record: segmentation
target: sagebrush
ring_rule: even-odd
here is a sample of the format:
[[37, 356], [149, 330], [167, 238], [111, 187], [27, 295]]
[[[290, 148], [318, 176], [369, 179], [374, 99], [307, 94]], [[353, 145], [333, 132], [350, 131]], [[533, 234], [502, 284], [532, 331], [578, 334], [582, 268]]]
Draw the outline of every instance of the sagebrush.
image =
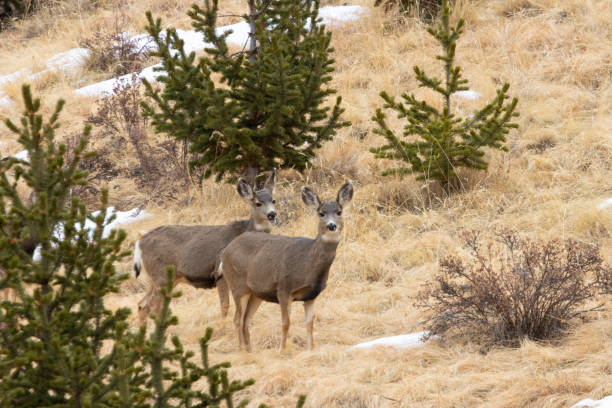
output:
[[511, 230], [499, 230], [493, 239], [484, 239], [477, 231], [465, 232], [462, 237], [469, 252], [469, 257], [448, 256], [440, 261], [440, 271], [436, 278], [419, 293], [418, 305], [433, 314], [426, 324], [431, 335], [466, 333], [473, 338], [484, 342], [515, 344], [522, 339], [544, 340], [553, 338], [561, 334], [575, 318], [588, 316], [589, 311], [596, 310], [603, 305], [597, 302], [598, 296], [605, 293], [612, 271], [602, 260], [598, 247], [572, 240], [537, 241], [526, 238]]
[[413, 15], [429, 22], [435, 20], [442, 6], [442, 0], [375, 0], [374, 7], [382, 6], [386, 13], [396, 10], [400, 13], [401, 16]]
[[[149, 137], [149, 129], [148, 118], [141, 115], [140, 105], [146, 98], [141, 94], [142, 86], [137, 76], [133, 75], [130, 79], [120, 79], [115, 86], [112, 93], [101, 98], [96, 112], [88, 117], [88, 122], [96, 126], [101, 132], [99, 140], [107, 140], [103, 149], [121, 150], [130, 145], [134, 148], [139, 165], [128, 169], [121, 169], [130, 177], [135, 179], [140, 189], [146, 192], [156, 191], [158, 195], [166, 196], [165, 192], [171, 195], [176, 191], [186, 187], [199, 178], [199, 172], [189, 170], [188, 161], [196, 156], [188, 152], [188, 142], [171, 139], [156, 142]], [[119, 163], [113, 166], [118, 167]]]

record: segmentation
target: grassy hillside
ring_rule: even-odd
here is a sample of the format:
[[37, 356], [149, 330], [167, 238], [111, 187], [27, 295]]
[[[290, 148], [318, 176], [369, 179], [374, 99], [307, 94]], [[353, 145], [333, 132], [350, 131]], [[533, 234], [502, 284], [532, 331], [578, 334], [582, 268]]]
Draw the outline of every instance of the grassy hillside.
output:
[[[439, 106], [436, 96], [417, 88], [412, 67], [417, 64], [430, 73], [440, 73], [437, 44], [416, 20], [400, 24], [374, 8], [358, 21], [333, 29], [336, 69], [333, 84], [343, 98], [347, 119], [354, 123], [321, 149], [312, 169], [303, 175], [282, 171], [276, 206], [283, 222], [276, 232], [294, 236], [315, 236], [316, 218], [306, 211], [298, 195], [302, 184], [313, 186], [323, 198], [331, 199], [345, 179], [354, 180], [356, 196], [347, 214], [345, 232], [326, 288], [315, 304], [315, 351], [306, 352], [302, 307], [297, 302], [293, 307], [288, 353], [281, 356], [276, 352], [280, 339], [280, 310], [276, 304], [262, 304], [250, 328], [254, 353], [239, 353], [232, 319], [221, 319], [216, 292], [180, 287], [184, 295], [172, 305], [181, 322], [175, 330], [185, 345], [195, 351], [207, 325], [216, 329], [210, 348], [213, 361], [230, 361], [232, 378], [256, 378], [256, 384], [244, 393], [254, 401], [280, 407], [293, 405], [299, 393], [308, 393], [308, 407], [568, 407], [584, 397], [598, 399], [612, 393], [612, 311], [598, 312], [592, 321], [575, 327], [563, 340], [549, 344], [525, 341], [518, 349], [497, 348], [483, 354], [477, 344], [432, 342], [421, 348], [402, 350], [345, 351], [351, 345], [378, 337], [414, 332], [425, 315], [412, 304], [421, 285], [436, 272], [438, 259], [460, 249], [459, 234], [466, 229], [490, 230], [502, 226], [514, 228], [531, 237], [575, 239], [600, 246], [605, 259], [612, 263], [612, 209], [598, 210], [597, 205], [612, 195], [612, 9], [608, 0], [484, 0], [474, 2], [460, 1], [453, 18], [464, 17], [467, 27], [457, 47], [457, 60], [470, 84], [484, 98], [474, 101], [456, 100], [459, 113], [465, 115], [494, 97], [496, 88], [509, 81], [511, 95], [519, 97], [519, 129], [508, 136], [509, 153], [491, 152], [488, 172], [462, 172], [464, 191], [447, 198], [433, 185], [378, 176], [390, 164], [375, 160], [368, 149], [382, 144], [382, 138], [373, 134], [371, 116], [382, 103], [378, 95], [382, 89], [393, 95], [409, 91]], [[121, 13], [108, 0], [99, 9], [73, 6], [44, 11], [0, 35], [0, 76], [28, 67], [42, 67], [47, 59], [58, 52], [79, 46], [79, 40], [122, 21], [122, 28], [142, 33], [147, 9], [177, 27], [189, 29], [188, 0], [124, 2]], [[140, 205], [156, 217], [128, 227], [127, 245], [133, 245], [138, 235], [162, 224], [220, 224], [249, 215], [233, 186], [205, 182], [202, 190], [168, 190], [164, 185], [141, 190], [126, 172], [108, 182], [112, 203], [123, 209]], [[95, 110], [96, 99], [80, 97], [71, 90], [109, 77], [108, 73], [85, 70], [68, 75], [47, 74], [32, 83], [50, 110], [59, 96], [67, 100], [61, 135], [69, 137], [82, 129], [82, 122]], [[111, 305], [134, 307], [145, 291], [145, 283], [131, 278], [120, 295], [108, 299]], [[128, 146], [108, 154], [125, 168], [136, 166], [135, 152]], [[9, 155], [20, 149], [6, 129], [0, 129], [0, 154]], [[222, 14], [241, 14], [245, 2], [240, 0], [222, 0]], [[19, 101], [19, 82], [1, 86], [5, 94]], [[18, 117], [22, 107], [0, 107], [0, 116]], [[372, 6], [373, 0], [355, 0], [349, 4]], [[130, 259], [118, 267], [131, 274]], [[228, 16], [219, 22], [226, 25], [239, 20]], [[397, 130], [403, 125], [391, 116], [389, 121]], [[100, 137], [93, 145], [100, 147], [105, 143]], [[339, 1], [323, 1], [327, 4], [344, 4]]]

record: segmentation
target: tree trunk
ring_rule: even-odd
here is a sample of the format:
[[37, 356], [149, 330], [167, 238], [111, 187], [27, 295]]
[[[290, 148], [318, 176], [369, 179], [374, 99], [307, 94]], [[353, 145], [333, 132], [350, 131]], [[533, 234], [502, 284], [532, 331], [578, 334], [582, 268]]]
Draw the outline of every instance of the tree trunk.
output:
[[257, 12], [255, 2], [255, 0], [249, 0], [249, 19], [250, 29], [249, 52], [249, 61], [252, 62], [256, 59], [257, 46], [255, 36], [256, 28], [255, 21], [257, 16]]

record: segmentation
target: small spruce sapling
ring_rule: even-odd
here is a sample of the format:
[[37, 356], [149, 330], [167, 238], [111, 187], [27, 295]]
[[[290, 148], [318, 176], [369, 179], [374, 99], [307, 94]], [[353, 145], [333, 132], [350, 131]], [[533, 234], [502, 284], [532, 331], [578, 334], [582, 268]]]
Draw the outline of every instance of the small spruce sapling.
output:
[[[18, 140], [28, 153], [28, 160], [10, 158], [0, 163], [0, 268], [3, 272], [0, 289], [13, 289], [17, 294], [17, 302], [4, 301], [0, 305], [0, 361], [0, 407], [47, 406], [102, 406], [113, 393], [113, 382], [109, 381], [114, 358], [123, 344], [118, 340], [107, 350], [104, 345], [109, 341], [122, 338], [127, 333], [129, 309], [121, 308], [113, 312], [104, 306], [105, 294], [117, 291], [125, 276], [116, 273], [114, 264], [124, 256], [121, 246], [126, 233], [114, 230], [107, 236], [102, 235], [103, 228], [113, 219], [106, 219], [107, 194], [103, 194], [101, 210], [97, 216], [90, 215], [78, 198], [69, 198], [71, 187], [86, 184], [86, 173], [79, 169], [79, 161], [90, 154], [85, 151], [90, 128], [86, 127], [70, 163], [65, 162], [66, 146], [55, 142], [55, 131], [59, 126], [58, 118], [64, 104], [61, 99], [47, 122], [42, 119], [40, 100], [32, 97], [29, 86], [25, 85], [22, 91], [26, 109], [19, 126], [8, 119], [4, 123], [19, 136]], [[20, 244], [30, 239], [40, 242], [41, 260], [35, 262]], [[23, 182], [33, 190], [35, 199], [28, 205], [21, 200], [18, 193], [18, 184]], [[87, 220], [96, 225], [93, 232], [82, 227]]]
[[338, 129], [349, 124], [341, 120], [341, 98], [337, 97], [332, 108], [326, 106], [326, 100], [337, 92], [329, 86], [334, 60], [330, 55], [333, 50], [330, 46], [331, 35], [320, 22], [318, 15], [319, 0], [249, 0], [250, 14], [243, 17], [256, 31], [251, 36], [249, 48], [236, 53], [230, 53], [226, 40], [230, 32], [221, 33], [217, 30], [218, 0], [205, 0], [203, 9], [195, 4], [189, 14], [195, 29], [209, 45], [203, 56], [196, 59], [195, 53], [185, 53], [184, 44], [173, 27], [163, 32], [160, 19], [155, 20], [147, 13], [148, 22], [147, 30], [158, 47], [152, 54], [161, 58], [161, 88], [154, 88], [148, 81], [143, 81], [154, 103], [142, 105], [157, 133], [166, 133], [179, 140], [189, 140], [191, 152], [199, 156], [190, 165], [205, 168], [204, 177], [215, 175], [218, 182], [227, 174], [231, 176], [281, 167], [302, 170], [306, 168], [323, 142], [332, 139]]
[[[514, 98], [510, 102], [508, 94], [509, 84], [505, 83], [498, 91], [493, 101], [467, 118], [458, 118], [451, 111], [451, 97], [455, 92], [467, 90], [467, 80], [462, 78], [460, 67], [454, 65], [456, 42], [463, 30], [463, 20], [459, 20], [455, 27], [450, 27], [449, 20], [451, 11], [447, 0], [443, 0], [440, 21], [436, 28], [428, 27], [428, 32], [437, 39], [443, 48], [445, 54], [435, 57], [444, 63], [445, 76], [444, 80], [429, 76], [416, 65], [414, 69], [419, 86], [431, 89], [441, 95], [445, 102], [442, 111], [424, 101], [418, 101], [414, 95], [402, 94], [403, 102], [398, 102], [384, 91], [380, 94], [385, 102], [382, 109], [378, 108], [372, 120], [379, 126], [373, 131], [387, 139], [387, 144], [370, 150], [378, 158], [405, 162], [398, 167], [386, 170], [381, 174], [386, 175], [404, 175], [417, 173], [417, 180], [426, 180], [433, 179], [439, 181], [447, 193], [459, 186], [457, 168], [462, 167], [484, 170], [488, 167], [482, 148], [487, 147], [507, 151], [503, 144], [510, 129], [517, 128], [517, 124], [510, 122], [519, 114], [515, 112], [518, 100]], [[407, 120], [403, 134], [407, 140], [402, 140], [389, 128], [383, 108], [397, 111], [398, 118]]]

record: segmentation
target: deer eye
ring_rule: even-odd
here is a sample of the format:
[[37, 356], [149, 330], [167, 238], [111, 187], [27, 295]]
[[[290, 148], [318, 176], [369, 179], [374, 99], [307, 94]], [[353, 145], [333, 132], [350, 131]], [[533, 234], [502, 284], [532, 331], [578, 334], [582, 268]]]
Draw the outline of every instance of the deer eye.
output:
[[274, 200], [272, 200], [272, 204], [276, 204], [276, 201]]
[[320, 212], [319, 215], [320, 217], [324, 217], [325, 214], [322, 212]]
[[339, 216], [343, 215], [342, 214], [342, 211], [338, 211], [337, 214]]
[[256, 205], [257, 207], [261, 207], [262, 205], [262, 203], [261, 202], [257, 202]]

